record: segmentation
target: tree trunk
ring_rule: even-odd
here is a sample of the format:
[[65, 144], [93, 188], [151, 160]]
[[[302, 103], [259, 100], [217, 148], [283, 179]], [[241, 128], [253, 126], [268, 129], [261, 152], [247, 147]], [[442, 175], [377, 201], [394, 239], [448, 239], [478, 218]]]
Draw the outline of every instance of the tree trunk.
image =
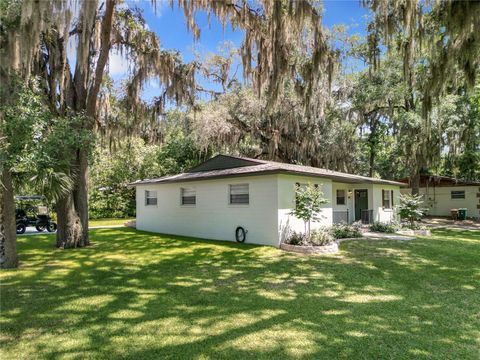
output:
[[374, 170], [375, 156], [375, 152], [373, 146], [370, 147], [369, 162], [369, 177], [373, 177]]
[[18, 259], [16, 245], [16, 233], [15, 210], [14, 195], [11, 174], [9, 170], [5, 169], [1, 173], [0, 189], [0, 268], [14, 268], [18, 266]]
[[410, 177], [410, 184], [412, 189], [411, 193], [413, 194], [411, 195], [417, 195], [419, 194], [420, 182], [420, 175], [419, 171], [416, 171], [416, 173]]
[[81, 239], [80, 242], [80, 246], [87, 246], [91, 243], [89, 242], [88, 225], [88, 217], [89, 219], [88, 210], [88, 155], [86, 149], [80, 149], [78, 156], [79, 168], [77, 176], [76, 187], [74, 194], [75, 194], [75, 207], [77, 211], [82, 229]]
[[378, 137], [377, 128], [378, 122], [376, 116], [377, 115], [371, 115], [372, 117], [370, 120], [370, 124], [369, 128], [370, 132], [368, 139], [369, 153], [369, 177], [373, 177], [374, 171], [375, 160], [378, 142], [379, 142]]
[[[93, 120], [96, 114], [97, 99], [111, 47], [111, 34], [116, 0], [107, 0], [101, 27], [101, 46], [95, 68], [95, 76], [88, 90], [90, 75], [89, 69], [91, 58], [86, 54], [89, 50], [91, 38], [95, 28], [87, 26], [89, 17], [96, 12], [96, 7], [84, 2], [85, 7], [82, 12], [81, 23], [86, 34], [84, 41], [79, 43], [77, 49], [77, 60], [74, 79], [75, 94], [72, 96], [77, 112], [86, 114], [88, 123], [82, 124], [86, 130], [93, 131]], [[77, 150], [77, 158], [74, 167], [76, 171], [73, 191], [58, 202], [57, 207], [58, 220], [57, 247], [68, 248], [84, 247], [89, 245], [88, 222], [88, 149], [82, 148]], [[83, 63], [78, 59], [84, 59]]]
[[83, 246], [82, 235], [82, 229], [81, 222], [74, 205], [73, 194], [70, 192], [59, 199], [56, 205], [57, 219], [56, 247], [60, 248], [74, 248]]

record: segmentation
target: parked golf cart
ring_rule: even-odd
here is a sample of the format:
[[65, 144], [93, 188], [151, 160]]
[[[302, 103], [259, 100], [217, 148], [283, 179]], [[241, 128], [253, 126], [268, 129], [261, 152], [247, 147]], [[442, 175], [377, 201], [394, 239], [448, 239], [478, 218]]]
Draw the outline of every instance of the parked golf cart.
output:
[[43, 232], [45, 229], [49, 232], [55, 232], [57, 228], [57, 224], [53, 222], [48, 214], [48, 207], [42, 204], [43, 198], [42, 196], [17, 196], [16, 199], [17, 203], [17, 207], [15, 211], [16, 219], [16, 234], [23, 234], [28, 226], [34, 226], [38, 232]]

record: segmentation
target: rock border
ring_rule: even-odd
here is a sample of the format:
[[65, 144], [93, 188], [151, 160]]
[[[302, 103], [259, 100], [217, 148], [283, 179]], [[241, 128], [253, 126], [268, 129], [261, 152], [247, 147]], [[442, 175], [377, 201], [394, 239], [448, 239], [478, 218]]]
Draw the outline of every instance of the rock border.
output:
[[136, 220], [128, 220], [130, 221], [126, 221], [124, 224], [125, 227], [128, 227], [136, 229]]
[[301, 246], [283, 243], [280, 244], [280, 249], [287, 251], [292, 252], [307, 254], [334, 254], [339, 252], [339, 245], [337, 241], [335, 241], [329, 244], [321, 246]]
[[397, 234], [409, 236], [430, 236], [432, 235], [430, 230], [428, 229], [414, 230], [408, 229], [410, 230], [400, 230], [396, 232]]

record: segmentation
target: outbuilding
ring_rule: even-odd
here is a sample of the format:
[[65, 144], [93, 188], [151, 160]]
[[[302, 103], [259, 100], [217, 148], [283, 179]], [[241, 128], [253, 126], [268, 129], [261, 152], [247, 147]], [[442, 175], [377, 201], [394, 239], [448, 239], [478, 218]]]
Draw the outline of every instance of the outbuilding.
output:
[[[425, 206], [428, 210], [428, 215], [433, 216], [450, 216], [453, 209], [467, 209], [467, 217], [479, 219], [480, 215], [480, 182], [476, 181], [465, 181], [445, 176], [425, 175], [421, 175], [420, 179], [419, 194], [423, 196]], [[410, 194], [412, 190], [409, 179], [405, 178], [398, 181], [406, 184], [408, 187], [402, 188], [401, 192]]]
[[304, 184], [314, 184], [320, 187], [329, 203], [322, 206], [320, 221], [312, 224], [312, 229], [320, 227], [330, 226], [334, 223], [361, 221], [368, 224], [374, 221], [389, 222], [395, 217], [394, 205], [398, 203], [401, 183], [393, 181], [355, 175], [317, 168], [234, 156], [218, 155], [184, 173], [152, 179], [141, 180], [130, 184], [136, 187], [136, 227], [141, 230], [210, 239], [234, 241], [245, 232], [246, 242], [274, 246], [279, 246], [290, 231], [304, 231], [304, 223], [290, 214], [295, 205], [295, 187]]

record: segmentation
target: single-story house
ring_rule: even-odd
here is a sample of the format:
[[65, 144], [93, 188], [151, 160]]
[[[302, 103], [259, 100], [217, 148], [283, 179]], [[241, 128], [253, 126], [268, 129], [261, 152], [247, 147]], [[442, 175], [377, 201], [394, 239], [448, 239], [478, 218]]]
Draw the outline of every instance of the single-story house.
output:
[[[480, 218], [480, 182], [476, 181], [464, 181], [449, 177], [444, 176], [424, 175], [420, 175], [420, 181], [419, 194], [423, 195], [425, 207], [428, 208], [428, 215], [435, 216], [451, 216], [451, 209], [467, 208], [467, 217]], [[407, 188], [402, 188], [401, 193], [411, 193], [410, 180], [406, 178], [398, 181], [406, 184]]]
[[394, 205], [398, 203], [401, 183], [392, 181], [349, 174], [318, 168], [234, 156], [218, 155], [184, 173], [152, 179], [141, 180], [130, 184], [136, 187], [136, 225], [138, 229], [155, 232], [220, 240], [237, 240], [237, 228], [241, 227], [246, 233], [246, 242], [268, 245], [278, 246], [290, 231], [304, 231], [304, 222], [290, 214], [295, 205], [295, 187], [310, 183], [320, 186], [329, 203], [322, 206], [320, 221], [312, 224], [312, 229], [327, 226], [344, 221], [350, 223], [357, 221], [368, 223], [375, 221], [387, 222], [395, 218]]

